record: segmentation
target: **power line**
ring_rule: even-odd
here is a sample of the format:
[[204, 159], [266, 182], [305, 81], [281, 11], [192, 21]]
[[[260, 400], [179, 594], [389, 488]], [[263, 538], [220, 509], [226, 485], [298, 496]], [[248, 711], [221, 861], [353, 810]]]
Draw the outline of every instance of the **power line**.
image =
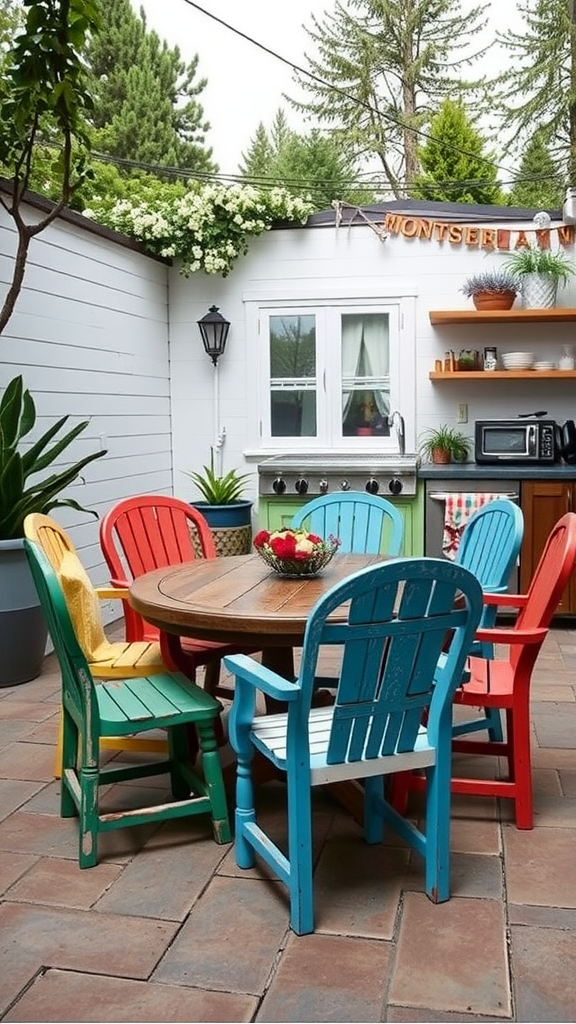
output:
[[[442, 144], [442, 140], [423, 130], [414, 127], [374, 107], [370, 104], [354, 96], [285, 58], [280, 54], [230, 24], [204, 8], [192, 0], [183, 0], [188, 6], [192, 7], [232, 32], [286, 65], [294, 71], [307, 77], [380, 118], [391, 123], [396, 127], [413, 133], [418, 136], [435, 143]], [[447, 148], [454, 152], [487, 164], [508, 174], [512, 173], [509, 169], [475, 153], [460, 148], [449, 143]]]

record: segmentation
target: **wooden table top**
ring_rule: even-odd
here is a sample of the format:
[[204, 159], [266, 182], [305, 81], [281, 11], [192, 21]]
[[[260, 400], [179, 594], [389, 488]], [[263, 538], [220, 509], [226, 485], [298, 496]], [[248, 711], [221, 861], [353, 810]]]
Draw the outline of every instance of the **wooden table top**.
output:
[[[320, 575], [311, 579], [285, 579], [270, 570], [256, 554], [201, 560], [156, 570], [140, 577], [132, 583], [129, 593], [130, 604], [149, 622], [165, 631], [196, 638], [248, 645], [254, 642], [269, 646], [296, 646], [301, 642], [310, 610], [317, 600], [335, 584], [354, 572], [383, 560], [381, 555], [354, 555], [337, 553]], [[337, 611], [333, 617], [338, 621]]]

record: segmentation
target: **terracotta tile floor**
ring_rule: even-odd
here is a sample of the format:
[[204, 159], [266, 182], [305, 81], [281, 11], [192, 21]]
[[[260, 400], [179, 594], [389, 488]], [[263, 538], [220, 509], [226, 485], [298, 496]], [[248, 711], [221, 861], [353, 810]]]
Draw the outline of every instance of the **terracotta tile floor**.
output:
[[[51, 777], [59, 705], [59, 675], [53, 656], [47, 657], [41, 678], [0, 692], [0, 1021], [185, 1021], [189, 1022], [306, 1021], [575, 1021], [576, 1009], [576, 630], [561, 627], [551, 632], [536, 668], [533, 690], [533, 733], [536, 828], [519, 833], [511, 823], [510, 808], [489, 800], [454, 798], [452, 841], [452, 899], [436, 907], [423, 896], [421, 864], [391, 835], [383, 847], [367, 847], [354, 820], [324, 792], [315, 795], [316, 933], [299, 939], [287, 927], [287, 900], [282, 886], [258, 870], [240, 871], [235, 865], [232, 847], [217, 847], [205, 819], [121, 830], [101, 837], [99, 866], [79, 871], [75, 820], [58, 818], [59, 784]], [[284, 830], [284, 789], [279, 783], [267, 783], [258, 793], [274, 833]], [[144, 783], [133, 783], [120, 794], [125, 805], [140, 799]]]

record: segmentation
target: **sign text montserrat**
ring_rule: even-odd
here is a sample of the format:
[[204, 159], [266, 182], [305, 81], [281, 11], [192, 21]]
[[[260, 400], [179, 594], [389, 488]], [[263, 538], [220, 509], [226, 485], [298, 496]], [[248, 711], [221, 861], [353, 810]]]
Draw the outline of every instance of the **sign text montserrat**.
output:
[[575, 238], [575, 225], [560, 225], [554, 228], [537, 230], [515, 230], [508, 228], [493, 228], [440, 221], [391, 213], [386, 213], [385, 228], [390, 234], [401, 235], [408, 239], [412, 238], [442, 242], [447, 242], [452, 245], [464, 245], [471, 248], [508, 251], [529, 248], [536, 244], [543, 249], [550, 249], [551, 234], [557, 233], [559, 244], [566, 246], [573, 245]]

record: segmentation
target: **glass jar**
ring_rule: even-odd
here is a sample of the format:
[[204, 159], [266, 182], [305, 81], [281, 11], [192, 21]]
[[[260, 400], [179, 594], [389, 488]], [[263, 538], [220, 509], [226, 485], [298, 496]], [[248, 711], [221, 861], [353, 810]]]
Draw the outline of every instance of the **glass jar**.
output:
[[497, 347], [484, 347], [484, 353], [483, 366], [485, 371], [494, 371], [497, 367]]
[[576, 360], [574, 354], [575, 350], [573, 346], [567, 345], [563, 347], [562, 354], [559, 360], [559, 370], [574, 370], [576, 365]]

